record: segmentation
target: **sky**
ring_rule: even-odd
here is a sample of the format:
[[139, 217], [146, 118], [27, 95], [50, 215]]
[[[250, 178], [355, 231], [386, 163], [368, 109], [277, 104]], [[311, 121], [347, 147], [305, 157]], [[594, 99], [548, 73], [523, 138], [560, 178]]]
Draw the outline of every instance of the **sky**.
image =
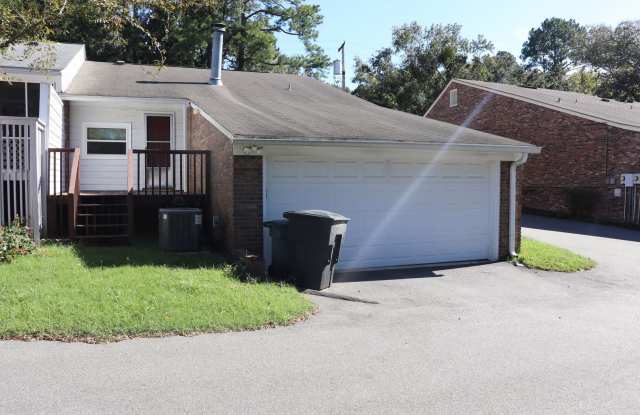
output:
[[[540, 0], [518, 1], [485, 0], [481, 1], [461, 0], [308, 0], [308, 4], [320, 4], [324, 22], [319, 28], [318, 42], [332, 59], [339, 59], [338, 46], [346, 40], [347, 80], [353, 78], [353, 61], [356, 56], [366, 60], [381, 48], [390, 46], [392, 28], [413, 21], [425, 26], [435, 23], [460, 23], [465, 37], [473, 38], [482, 33], [495, 44], [495, 51], [506, 50], [519, 57], [522, 44], [526, 39], [530, 29], [538, 26], [547, 17], [573, 18], [583, 25], [600, 24], [616, 25], [622, 20], [640, 20], [640, 0]], [[304, 49], [296, 38], [281, 35], [278, 42], [281, 51], [288, 54], [301, 53]]]

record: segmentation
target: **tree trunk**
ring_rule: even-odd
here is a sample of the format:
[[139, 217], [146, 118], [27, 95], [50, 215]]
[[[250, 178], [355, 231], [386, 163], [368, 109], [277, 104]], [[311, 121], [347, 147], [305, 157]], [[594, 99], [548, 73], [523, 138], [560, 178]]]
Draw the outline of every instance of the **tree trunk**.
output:
[[[236, 61], [236, 70], [241, 71], [245, 71], [246, 58], [245, 56], [246, 50], [244, 42], [243, 40], [239, 45], [238, 50], [238, 55]], [[247, 22], [246, 14], [242, 13], [240, 23], [240, 31], [242, 35], [244, 35]]]

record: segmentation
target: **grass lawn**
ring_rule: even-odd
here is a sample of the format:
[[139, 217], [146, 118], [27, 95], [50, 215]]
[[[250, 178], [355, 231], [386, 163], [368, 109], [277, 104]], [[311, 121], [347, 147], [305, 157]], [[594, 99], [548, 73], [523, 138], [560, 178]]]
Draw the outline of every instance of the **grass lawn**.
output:
[[527, 267], [549, 271], [572, 272], [587, 270], [597, 266], [596, 262], [588, 258], [579, 255], [565, 249], [531, 239], [523, 238], [520, 254], [518, 256], [517, 260]]
[[275, 283], [261, 283], [243, 282], [235, 277], [232, 270], [210, 254], [172, 254], [162, 253], [149, 243], [123, 247], [98, 247], [47, 245], [41, 247], [32, 255], [17, 258], [12, 263], [0, 265], [0, 339], [23, 338], [94, 341], [118, 340], [130, 337], [253, 329], [274, 325], [285, 325], [305, 317], [313, 310], [313, 305], [292, 287]]

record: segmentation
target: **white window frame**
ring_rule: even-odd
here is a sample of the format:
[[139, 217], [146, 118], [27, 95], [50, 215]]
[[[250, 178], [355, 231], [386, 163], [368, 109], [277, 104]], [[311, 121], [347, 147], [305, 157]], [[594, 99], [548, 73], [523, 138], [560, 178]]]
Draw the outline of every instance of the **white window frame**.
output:
[[118, 160], [127, 158], [127, 151], [124, 155], [108, 154], [90, 154], [87, 152], [88, 130], [90, 128], [103, 128], [126, 129], [126, 150], [128, 151], [131, 147], [131, 123], [120, 123], [98, 122], [87, 122], [82, 124], [83, 133], [82, 146], [82, 154], [83, 158], [94, 159], [114, 159]]
[[[148, 138], [147, 122], [148, 116], [161, 116], [170, 118], [170, 141], [169, 139], [170, 146], [170, 150], [175, 150], [176, 146], [175, 139], [176, 141], [175, 126], [175, 113], [171, 112], [165, 112], [167, 113], [159, 112], [151, 112], [149, 113], [144, 113], [144, 147], [146, 148], [148, 143], [147, 136]], [[154, 142], [159, 142], [158, 140]]]
[[456, 107], [458, 106], [459, 96], [458, 89], [451, 89], [449, 92], [449, 107], [451, 108]]

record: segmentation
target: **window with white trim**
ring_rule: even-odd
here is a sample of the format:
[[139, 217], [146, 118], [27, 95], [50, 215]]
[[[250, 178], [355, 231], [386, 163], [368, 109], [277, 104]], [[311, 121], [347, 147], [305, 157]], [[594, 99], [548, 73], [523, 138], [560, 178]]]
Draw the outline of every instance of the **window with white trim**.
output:
[[458, 90], [456, 89], [452, 89], [449, 93], [449, 107], [454, 107], [458, 106]]
[[127, 150], [127, 145], [130, 134], [130, 126], [126, 124], [91, 123], [84, 125], [85, 155], [89, 156], [104, 157], [117, 157], [126, 156]]

